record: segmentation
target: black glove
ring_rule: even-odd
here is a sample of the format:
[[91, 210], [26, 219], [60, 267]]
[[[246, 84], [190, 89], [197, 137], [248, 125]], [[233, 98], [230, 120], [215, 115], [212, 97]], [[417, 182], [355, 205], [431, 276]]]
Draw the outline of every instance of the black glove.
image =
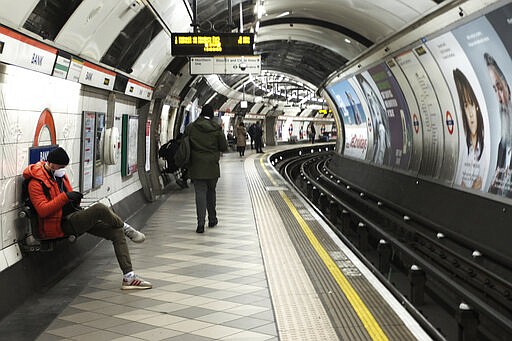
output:
[[66, 194], [70, 201], [72, 201], [76, 203], [79, 203], [83, 197], [83, 194], [79, 192], [75, 191], [71, 191], [73, 192], [66, 192]]

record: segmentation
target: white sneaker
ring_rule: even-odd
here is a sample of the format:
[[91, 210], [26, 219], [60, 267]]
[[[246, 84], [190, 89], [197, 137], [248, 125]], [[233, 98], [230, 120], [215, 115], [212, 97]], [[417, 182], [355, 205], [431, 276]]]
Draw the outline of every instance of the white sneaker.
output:
[[141, 243], [145, 241], [145, 236], [142, 232], [138, 231], [131, 226], [125, 222], [123, 228], [124, 234], [134, 242], [137, 243]]
[[148, 289], [152, 288], [152, 284], [149, 282], [144, 280], [135, 274], [135, 275], [128, 277], [123, 277], [123, 280], [121, 289], [124, 290], [135, 290]]

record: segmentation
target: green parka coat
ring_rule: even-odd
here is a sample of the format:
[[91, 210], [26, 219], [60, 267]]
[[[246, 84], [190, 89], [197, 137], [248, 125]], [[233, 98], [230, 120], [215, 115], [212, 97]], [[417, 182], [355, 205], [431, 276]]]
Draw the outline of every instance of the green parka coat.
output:
[[198, 119], [186, 127], [184, 135], [189, 136], [191, 149], [190, 156], [190, 161], [188, 167], [189, 171], [189, 175], [192, 180], [197, 179], [212, 179], [220, 177], [220, 170], [219, 165], [220, 153], [227, 151], [228, 146], [227, 141], [220, 125], [212, 119], [205, 118], [204, 116], [199, 116]]

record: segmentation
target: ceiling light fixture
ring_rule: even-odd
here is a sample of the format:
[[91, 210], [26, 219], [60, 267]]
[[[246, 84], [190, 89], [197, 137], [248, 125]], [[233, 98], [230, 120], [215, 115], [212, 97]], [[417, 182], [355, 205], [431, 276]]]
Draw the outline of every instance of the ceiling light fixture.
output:
[[288, 11], [284, 12], [280, 14], [277, 16], [275, 17], [278, 18], [283, 17], [289, 15], [290, 13], [291, 12]]

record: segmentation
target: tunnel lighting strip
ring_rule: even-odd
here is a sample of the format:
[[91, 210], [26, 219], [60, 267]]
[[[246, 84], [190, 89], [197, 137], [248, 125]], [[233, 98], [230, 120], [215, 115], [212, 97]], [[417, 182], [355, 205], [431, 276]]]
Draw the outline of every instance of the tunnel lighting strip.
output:
[[[293, 204], [284, 191], [280, 190], [279, 193], [296, 219], [311, 244], [333, 277], [336, 281], [372, 339], [373, 340], [386, 341], [388, 338], [380, 326], [353, 287], [333, 260], [329, 254], [323, 247]], [[274, 186], [278, 185], [267, 169], [264, 162], [264, 158], [260, 157], [260, 163], [262, 168], [267, 176]]]

